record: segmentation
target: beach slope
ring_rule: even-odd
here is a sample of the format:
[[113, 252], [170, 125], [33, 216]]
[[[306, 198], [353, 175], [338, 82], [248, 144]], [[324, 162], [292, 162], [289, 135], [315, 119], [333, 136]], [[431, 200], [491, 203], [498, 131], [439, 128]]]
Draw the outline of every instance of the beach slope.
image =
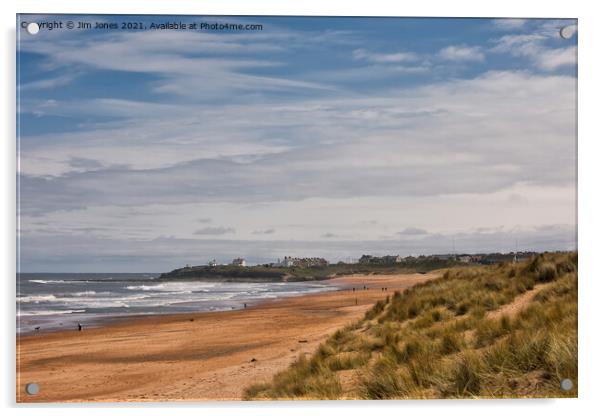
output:
[[[240, 400], [246, 387], [254, 383], [270, 380], [275, 373], [286, 368], [301, 354], [310, 353], [339, 328], [360, 318], [377, 301], [415, 284], [438, 277], [438, 271], [426, 274], [382, 275], [359, 275], [333, 279], [328, 283], [340, 286], [339, 291], [269, 301], [244, 310], [136, 318], [95, 329], [20, 336], [17, 340], [17, 402], [42, 402], [165, 401]], [[34, 396], [25, 395], [25, 385], [32, 382], [38, 383], [41, 392]]]

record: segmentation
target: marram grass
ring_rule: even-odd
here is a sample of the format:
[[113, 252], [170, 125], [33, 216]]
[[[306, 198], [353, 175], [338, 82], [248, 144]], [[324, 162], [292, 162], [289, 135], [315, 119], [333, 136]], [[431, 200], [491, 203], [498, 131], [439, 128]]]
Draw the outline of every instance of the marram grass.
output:
[[[308, 358], [302, 356], [287, 369], [275, 375], [270, 382], [251, 386], [246, 389], [245, 399], [400, 399], [435, 398], [577, 397], [577, 253], [539, 254], [525, 264], [508, 264], [451, 269], [445, 272], [441, 278], [417, 285], [403, 293], [396, 293], [389, 299], [377, 302], [361, 320], [336, 332]], [[509, 308], [507, 313], [495, 313], [505, 305], [510, 305], [535, 288], [538, 292], [519, 308]], [[571, 391], [561, 390], [560, 381], [566, 378], [571, 379], [574, 386]], [[341, 383], [343, 377], [353, 382]]]

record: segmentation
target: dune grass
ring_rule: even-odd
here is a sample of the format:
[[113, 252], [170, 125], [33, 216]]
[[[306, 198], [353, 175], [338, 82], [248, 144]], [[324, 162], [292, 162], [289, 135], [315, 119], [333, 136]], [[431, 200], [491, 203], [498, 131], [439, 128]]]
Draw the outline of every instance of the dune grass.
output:
[[[441, 278], [417, 285], [402, 293], [397, 292], [389, 299], [377, 302], [360, 321], [336, 332], [309, 358], [302, 356], [289, 368], [277, 374], [270, 382], [251, 386], [245, 392], [244, 399], [375, 399], [497, 397], [577, 397], [577, 253], [539, 254], [526, 263], [450, 269]], [[539, 291], [523, 307], [508, 314], [492, 313], [535, 288]], [[562, 391], [560, 381], [570, 377], [575, 387], [570, 391]], [[356, 374], [355, 383], [341, 383], [342, 372]]]

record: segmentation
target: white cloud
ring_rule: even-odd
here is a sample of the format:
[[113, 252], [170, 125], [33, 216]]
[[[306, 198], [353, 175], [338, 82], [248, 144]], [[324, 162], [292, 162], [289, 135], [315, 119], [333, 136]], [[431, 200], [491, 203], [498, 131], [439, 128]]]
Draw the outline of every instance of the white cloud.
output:
[[502, 30], [515, 30], [523, 28], [527, 24], [528, 20], [527, 19], [507, 18], [501, 18], [499, 19], [494, 19], [493, 22], [494, 26]]
[[353, 58], [357, 60], [362, 60], [371, 62], [376, 63], [400, 63], [413, 62], [417, 61], [419, 57], [416, 53], [410, 52], [379, 53], [372, 52], [365, 49], [357, 49], [353, 51]]
[[577, 48], [573, 46], [570, 47], [547, 50], [542, 51], [537, 60], [538, 65], [543, 69], [548, 70], [553, 70], [565, 66], [575, 66], [577, 63]]
[[483, 62], [485, 59], [485, 55], [481, 51], [479, 47], [457, 46], [451, 46], [446, 47], [440, 50], [439, 55], [440, 58], [450, 61], [462, 61]]
[[[234, 91], [262, 91], [266, 90], [285, 91], [292, 89], [308, 89], [333, 90], [330, 86], [284, 77], [245, 74], [245, 70], [283, 65], [276, 59], [257, 59], [258, 54], [268, 52], [274, 53], [286, 47], [293, 48], [300, 42], [299, 34], [275, 32], [268, 35], [255, 34], [251, 37], [237, 34], [225, 36], [191, 31], [181, 32], [152, 31], [143, 33], [133, 32], [123, 32], [100, 37], [88, 37], [69, 39], [50, 37], [44, 40], [25, 40], [21, 46], [23, 51], [37, 53], [46, 56], [46, 65], [53, 68], [69, 68], [73, 67], [134, 72], [160, 75], [160, 79], [154, 83], [154, 92], [183, 95], [206, 101], [225, 96], [235, 96]], [[304, 40], [311, 44], [312, 40], [310, 36]], [[285, 45], [278, 42], [290, 42]]]
[[77, 76], [77, 74], [74, 73], [70, 74], [66, 74], [50, 78], [42, 79], [22, 84], [18, 86], [21, 91], [52, 89], [57, 87], [61, 87], [67, 85], [73, 81]]
[[425, 235], [429, 233], [425, 230], [420, 228], [412, 227], [408, 227], [397, 233], [398, 235], [405, 236], [414, 236]]
[[515, 34], [505, 35], [493, 40], [494, 45], [490, 50], [491, 52], [508, 54], [518, 57], [525, 57], [532, 61], [535, 66], [544, 71], [552, 71], [562, 67], [573, 66], [577, 65], [577, 46], [567, 41], [570, 46], [560, 47], [555, 47], [549, 46], [549, 42], [560, 39], [559, 28], [568, 23], [566, 22], [549, 21], [542, 24], [531, 33]]
[[[170, 235], [180, 239], [235, 235], [240, 240], [270, 241], [281, 240], [310, 241], [320, 239], [325, 231], [354, 240], [375, 240], [384, 235], [397, 240], [401, 234], [407, 237], [431, 234], [445, 234], [467, 232], [481, 228], [502, 227], [510, 230], [514, 227], [527, 228], [559, 223], [573, 224], [575, 212], [575, 192], [573, 184], [554, 186], [520, 183], [498, 191], [441, 195], [402, 195], [350, 196], [337, 198], [317, 197], [299, 200], [264, 202], [185, 202], [159, 201], [145, 205], [130, 206], [114, 205], [97, 205], [75, 210], [49, 212], [35, 217], [26, 216], [21, 223], [30, 234], [43, 235], [49, 232], [100, 237], [104, 238], [150, 240], [162, 235]], [[195, 228], [199, 214], [212, 218], [212, 223], [225, 225]], [[368, 218], [378, 218], [377, 224]]]
[[[471, 238], [487, 247], [513, 249], [515, 226], [524, 231], [549, 224], [575, 224], [575, 86], [573, 77], [535, 75], [524, 72], [492, 72], [471, 80], [455, 80], [425, 87], [379, 92], [364, 97], [326, 98], [256, 104], [253, 108], [234, 104], [217, 107], [195, 105], [178, 109], [148, 107], [149, 115], [143, 118], [144, 103], [121, 106], [126, 120], [83, 133], [57, 134], [23, 139], [24, 170], [30, 174], [21, 181], [21, 227], [28, 236], [29, 254], [52, 234], [55, 241], [69, 240], [75, 253], [84, 246], [89, 252], [111, 240], [102, 250], [108, 256], [118, 256], [120, 247], [140, 261], [147, 247], [172, 259], [183, 260], [178, 249], [186, 246], [207, 247], [210, 257], [237, 255], [259, 258], [295, 253], [350, 257], [367, 250], [401, 250], [405, 240], [423, 238], [422, 250], [441, 250], [442, 236], [465, 234], [466, 249]], [[539, 243], [539, 247], [566, 247], [565, 231]], [[504, 233], [478, 237], [475, 228], [503, 227]], [[211, 218], [214, 230], [199, 231], [198, 218]], [[400, 230], [427, 229], [427, 235], [399, 235]], [[35, 162], [34, 157], [55, 165], [49, 172]], [[542, 232], [528, 231], [532, 242]], [[330, 241], [330, 246], [317, 246], [316, 241]], [[197, 241], [208, 238], [220, 244]], [[154, 241], [159, 235], [173, 238]], [[60, 166], [60, 176], [52, 170]], [[324, 238], [329, 233], [338, 238]]]
[[235, 229], [231, 227], [225, 227], [222, 226], [218, 227], [205, 227], [201, 229], [196, 230], [193, 234], [196, 235], [205, 235], [218, 236], [226, 234], [231, 234], [235, 233]]

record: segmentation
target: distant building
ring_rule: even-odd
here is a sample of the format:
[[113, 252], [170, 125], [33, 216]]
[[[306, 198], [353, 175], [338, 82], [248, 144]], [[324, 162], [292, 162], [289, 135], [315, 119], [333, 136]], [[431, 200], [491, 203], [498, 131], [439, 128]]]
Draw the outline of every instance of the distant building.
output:
[[232, 261], [232, 265], [236, 266], [245, 267], [246, 265], [246, 260], [243, 258], [236, 258]]
[[276, 263], [272, 263], [272, 267], [291, 267], [294, 265], [293, 258], [288, 256], [286, 256], [281, 260], [279, 257]]
[[214, 259], [208, 262], [208, 266], [212, 267], [216, 267], [218, 264], [216, 260]]
[[362, 255], [358, 261], [359, 264], [369, 264], [374, 263], [376, 258], [374, 256], [370, 255]]
[[473, 258], [469, 255], [462, 255], [458, 257], [458, 261], [459, 261], [463, 263], [470, 263], [472, 259]]
[[505, 262], [509, 262], [518, 263], [523, 262], [528, 260], [538, 253], [532, 252], [511, 252], [509, 253], [492, 253], [480, 255], [479, 263], [484, 264], [493, 264]]
[[388, 255], [380, 257], [369, 255], [363, 255], [358, 261], [358, 263], [363, 264], [396, 264], [402, 262], [402, 258], [398, 255], [392, 256], [393, 255]]
[[319, 267], [323, 267], [328, 266], [328, 262], [324, 259], [315, 257], [307, 258], [298, 258], [289, 256], [285, 256], [283, 260], [278, 259], [278, 262], [271, 265], [274, 267], [297, 267], [302, 268]]
[[402, 259], [399, 255], [392, 256], [390, 255], [386, 255], [388, 256], [383, 256], [381, 259], [384, 264], [388, 264], [401, 263]]
[[456, 258], [457, 257], [453, 254], [438, 254], [431, 256], [435, 259], [440, 260], [455, 260]]
[[296, 259], [294, 260], [294, 264], [298, 267], [306, 268], [311, 267], [325, 267], [329, 265], [328, 261], [323, 258], [313, 257], [309, 258], [304, 258]]

